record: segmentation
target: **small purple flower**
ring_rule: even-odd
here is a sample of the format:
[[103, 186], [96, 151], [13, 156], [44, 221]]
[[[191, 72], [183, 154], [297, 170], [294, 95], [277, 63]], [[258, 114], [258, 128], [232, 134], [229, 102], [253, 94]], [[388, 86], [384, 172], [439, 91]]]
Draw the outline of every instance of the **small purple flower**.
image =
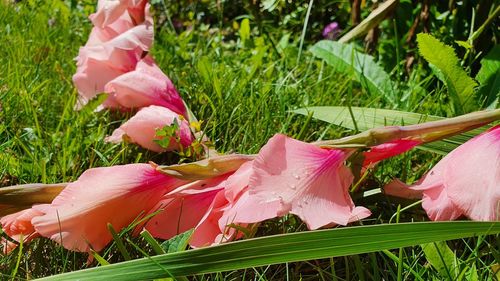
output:
[[325, 26], [322, 33], [323, 37], [330, 40], [335, 40], [340, 34], [342, 30], [340, 28], [338, 23], [337, 22], [333, 22]]

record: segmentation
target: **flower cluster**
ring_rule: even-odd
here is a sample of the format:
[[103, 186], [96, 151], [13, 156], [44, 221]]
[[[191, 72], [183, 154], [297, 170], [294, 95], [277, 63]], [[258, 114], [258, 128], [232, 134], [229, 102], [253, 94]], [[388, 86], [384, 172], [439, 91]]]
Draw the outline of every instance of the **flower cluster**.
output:
[[[15, 240], [27, 242], [39, 236], [47, 237], [72, 250], [85, 252], [102, 250], [112, 239], [107, 227], [108, 223], [120, 230], [145, 217], [154, 214], [151, 218], [136, 226], [136, 233], [144, 227], [156, 238], [168, 239], [192, 228], [196, 229], [189, 244], [195, 248], [231, 240], [243, 236], [233, 225], [238, 225], [243, 228], [255, 223], [292, 213], [300, 217], [310, 229], [336, 225], [346, 225], [351, 222], [368, 217], [371, 213], [367, 208], [355, 206], [348, 192], [353, 179], [351, 171], [343, 164], [352, 151], [348, 150], [325, 149], [278, 134], [273, 137], [261, 150], [255, 159], [234, 166], [233, 171], [199, 180], [179, 179], [160, 172], [151, 164], [134, 164], [86, 170], [79, 179], [71, 183], [49, 204], [41, 204], [14, 214], [3, 217], [0, 221], [6, 233]], [[15, 244], [9, 243], [6, 250], [11, 250]]]
[[[182, 99], [170, 79], [162, 72], [148, 52], [152, 46], [154, 34], [153, 21], [149, 11], [150, 7], [146, 0], [99, 0], [97, 12], [89, 17], [94, 25], [86, 45], [81, 47], [77, 59], [77, 73], [72, 77], [79, 94], [77, 108], [81, 107], [102, 92], [108, 96], [99, 109], [106, 108], [125, 110], [133, 110], [140, 109], [135, 116], [127, 122], [111, 136], [107, 140], [113, 142], [119, 142], [125, 137], [129, 141], [151, 150], [158, 152], [177, 150], [180, 145], [187, 146], [193, 141], [187, 118], [187, 111]], [[162, 138], [155, 135], [156, 129], [174, 124], [178, 124], [180, 128], [175, 138], [179, 139], [181, 143], [172, 140], [167, 147], [162, 147], [154, 141]]]
[[[39, 196], [35, 191], [29, 209], [0, 205], [0, 225], [10, 239], [1, 238], [4, 252], [12, 251], [17, 245], [14, 241], [26, 243], [38, 237], [50, 238], [70, 250], [82, 252], [100, 251], [113, 240], [108, 226], [120, 231], [130, 226], [134, 235], [145, 229], [155, 238], [167, 239], [194, 228], [189, 244], [193, 247], [201, 247], [238, 239], [250, 233], [254, 226], [266, 220], [291, 214], [301, 219], [310, 230], [346, 224], [370, 217], [372, 211], [362, 206], [356, 206], [349, 192], [354, 179], [351, 160], [362, 158], [361, 171], [365, 172], [384, 159], [400, 154], [439, 136], [444, 136], [487, 123], [498, 119], [498, 111], [494, 117], [482, 118], [481, 113], [476, 114], [477, 121], [466, 123], [467, 116], [458, 117], [460, 126], [453, 128], [442, 122], [424, 124], [404, 127], [385, 127], [379, 132], [365, 132], [365, 142], [351, 147], [356, 136], [347, 137], [343, 143], [334, 141], [312, 144], [293, 139], [282, 134], [276, 134], [262, 147], [257, 155], [233, 155], [217, 156], [190, 164], [159, 167], [155, 164], [134, 164], [88, 169], [75, 181]], [[186, 118], [187, 110], [174, 85], [159, 68], [148, 53], [153, 41], [152, 19], [149, 13], [149, 4], [144, 0], [99, 0], [97, 12], [89, 17], [94, 26], [87, 44], [79, 50], [77, 73], [73, 78], [80, 95], [78, 106], [82, 106], [102, 91], [108, 96], [101, 107], [122, 110], [139, 110], [136, 114], [105, 140], [119, 143], [123, 138], [157, 152], [169, 151], [189, 146], [194, 139]], [[422, 205], [431, 220], [453, 220], [463, 216], [476, 220], [500, 220], [500, 126], [496, 126], [468, 141], [447, 155], [416, 185], [409, 186], [397, 180], [384, 188], [386, 195], [422, 199]], [[162, 145], [162, 137], [171, 138], [171, 134], [158, 134], [158, 129], [171, 125], [178, 141]], [[21, 192], [24, 197], [30, 196], [31, 185]], [[359, 147], [367, 148], [361, 154]], [[338, 28], [333, 24], [329, 29]]]

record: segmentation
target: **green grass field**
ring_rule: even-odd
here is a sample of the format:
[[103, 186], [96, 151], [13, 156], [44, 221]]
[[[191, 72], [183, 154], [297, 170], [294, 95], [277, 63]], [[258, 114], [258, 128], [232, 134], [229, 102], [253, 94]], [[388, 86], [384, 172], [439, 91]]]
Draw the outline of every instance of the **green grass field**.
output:
[[[410, 79], [413, 84], [433, 88], [423, 94], [416, 93], [392, 106], [384, 97], [364, 90], [346, 75], [333, 71], [331, 67], [312, 56], [308, 49], [315, 41], [308, 36], [301, 49], [297, 33], [289, 40], [282, 38], [287, 32], [277, 27], [264, 36], [255, 31], [243, 45], [230, 22], [224, 22], [219, 26], [194, 25], [190, 32], [176, 33], [166, 25], [157, 29], [153, 54], [158, 64], [171, 79], [190, 108], [203, 123], [202, 128], [220, 152], [255, 153], [277, 132], [307, 141], [335, 138], [353, 133], [346, 129], [290, 113], [293, 109], [321, 105], [387, 108], [444, 116], [448, 115], [444, 86], [422, 69]], [[37, 182], [44, 183], [66, 182], [74, 180], [87, 168], [137, 162], [152, 161], [163, 164], [174, 164], [178, 159], [174, 156], [157, 155], [132, 145], [104, 143], [103, 139], [130, 116], [124, 113], [104, 111], [95, 113], [91, 105], [80, 111], [73, 110], [77, 95], [71, 79], [76, 69], [74, 58], [87, 39], [91, 26], [86, 17], [93, 9], [93, 5], [80, 4], [73, 10], [61, 1], [50, 0], [16, 4], [0, 3], [0, 186]], [[500, 241], [497, 236], [481, 236], [448, 242], [450, 251], [443, 257], [433, 257], [443, 264], [454, 264], [455, 268], [432, 266], [421, 246], [323, 260], [313, 260], [189, 277], [194, 280], [494, 280], [500, 263]], [[0, 280], [26, 280], [96, 266], [97, 262], [86, 264], [87, 255], [68, 251], [46, 239], [39, 239], [0, 258]], [[366, 188], [380, 188], [394, 176], [413, 182], [440, 159], [440, 155], [419, 151], [413, 151], [382, 163], [364, 183]], [[412, 202], [394, 202], [381, 196], [366, 202], [365, 206], [376, 206], [371, 217], [353, 225], [387, 223], [400, 203], [403, 208]], [[263, 223], [258, 231], [257, 236], [302, 231], [306, 228], [296, 217], [289, 216]], [[426, 221], [424, 212], [416, 206], [401, 214], [400, 221]], [[100, 255], [112, 263], [125, 260], [113, 243]], [[147, 244], [139, 238], [130, 238], [148, 253], [153, 253]], [[128, 245], [133, 258], [143, 257], [143, 253]], [[393, 76], [398, 85], [407, 79], [397, 73]]]

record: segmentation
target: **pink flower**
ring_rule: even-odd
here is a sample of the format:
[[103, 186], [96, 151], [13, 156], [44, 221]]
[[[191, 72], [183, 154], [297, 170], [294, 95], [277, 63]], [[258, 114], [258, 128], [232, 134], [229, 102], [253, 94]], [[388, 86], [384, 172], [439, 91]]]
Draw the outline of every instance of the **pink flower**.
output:
[[144, 19], [144, 13], [145, 9], [149, 11], [149, 7], [146, 0], [98, 0], [97, 12], [93, 14], [89, 17], [96, 27], [103, 28], [111, 24], [117, 20], [123, 14], [128, 11], [129, 15], [133, 19], [135, 24], [141, 23]]
[[[130, 71], [135, 70], [137, 64], [142, 57], [144, 52], [148, 51], [153, 42], [153, 34], [152, 19], [148, 16], [148, 20], [112, 38], [110, 34], [94, 34], [91, 38], [90, 44], [81, 48], [77, 60], [77, 71], [73, 78], [74, 83], [77, 88], [80, 95], [79, 106], [82, 106], [98, 94], [104, 92], [104, 86], [110, 81], [121, 75]], [[100, 44], [98, 44], [100, 40], [105, 40], [109, 37], [111, 39]], [[118, 31], [122, 31], [121, 27]]]
[[337, 22], [331, 22], [331, 23], [325, 26], [322, 33], [323, 37], [330, 40], [334, 40], [339, 36], [342, 31], [342, 30]]
[[51, 204], [35, 205], [32, 209], [38, 213], [31, 221], [36, 232], [61, 244], [68, 249], [87, 253], [91, 249], [98, 251], [104, 248], [112, 239], [107, 227], [109, 223], [118, 231], [130, 225], [134, 220], [149, 214], [164, 194], [188, 182], [170, 177], [159, 172], [152, 166], [148, 164], [130, 164], [128, 165], [89, 169], [80, 176], [78, 180], [70, 184], [55, 198]]
[[[27, 243], [33, 239], [39, 236], [39, 235], [35, 230], [31, 222], [32, 218], [43, 214], [36, 210], [30, 209], [26, 209], [13, 214], [7, 215], [0, 219], [0, 223], [2, 227], [3, 232], [15, 241], [20, 242]], [[13, 250], [17, 245], [5, 239], [2, 239], [3, 251], [6, 254]]]
[[351, 172], [343, 163], [351, 153], [343, 150], [330, 149], [322, 149], [312, 144], [302, 142], [289, 138], [284, 135], [279, 134], [271, 138], [267, 144], [263, 147], [254, 161], [247, 194], [242, 194], [233, 207], [225, 216], [232, 219], [231, 221], [241, 223], [253, 223], [280, 216], [290, 213], [297, 215], [306, 223], [309, 229], [315, 229], [336, 224], [345, 225], [350, 222], [365, 218], [370, 215], [370, 211], [363, 207], [356, 207], [348, 193], [348, 189], [353, 179]]
[[[138, 112], [129, 120], [116, 129], [111, 136], [107, 137], [105, 141], [109, 142], [118, 143], [122, 141], [124, 137], [129, 141], [152, 151], [159, 152], [178, 150], [180, 146], [187, 147], [191, 144], [194, 139], [190, 129], [189, 124], [185, 119], [167, 108], [153, 105], [142, 109]], [[171, 137], [167, 148], [164, 148], [154, 141], [163, 139], [163, 137], [157, 136], [157, 130], [174, 124], [175, 119], [179, 127], [175, 137]]]
[[453, 220], [463, 215], [473, 220], [486, 221], [500, 220], [500, 126], [496, 126], [488, 131], [471, 139], [448, 154], [415, 185], [409, 186], [397, 181], [385, 187], [385, 192], [390, 195], [412, 198], [422, 197], [422, 205], [431, 220]]
[[157, 105], [166, 107], [179, 114], [186, 116], [186, 109], [182, 100], [170, 79], [161, 71], [150, 56], [147, 56], [138, 63], [135, 70], [122, 75], [109, 82], [105, 86], [105, 92], [109, 94], [108, 100], [104, 103], [104, 107], [113, 107], [117, 106], [125, 108], [138, 108], [153, 105]]
[[375, 164], [380, 161], [400, 154], [405, 152], [413, 148], [421, 143], [421, 142], [415, 140], [407, 139], [409, 140], [401, 139], [399, 140], [393, 141], [372, 147], [369, 151], [363, 153], [365, 159], [363, 165], [365, 167], [370, 165]]

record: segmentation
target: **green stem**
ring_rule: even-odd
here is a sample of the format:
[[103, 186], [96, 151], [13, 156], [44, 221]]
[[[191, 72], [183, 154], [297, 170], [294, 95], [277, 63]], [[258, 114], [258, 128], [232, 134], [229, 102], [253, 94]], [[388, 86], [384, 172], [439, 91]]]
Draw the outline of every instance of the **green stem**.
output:
[[469, 37], [468, 42], [472, 45], [473, 43], [484, 31], [499, 15], [500, 17], [500, 6], [498, 6], [494, 11], [478, 29]]
[[452, 118], [412, 125], [404, 126], [390, 126], [371, 129], [355, 135], [335, 140], [331, 140], [316, 142], [315, 144], [322, 147], [332, 147], [345, 148], [350, 147], [355, 148], [376, 146], [377, 145], [396, 140], [403, 139], [416, 140], [425, 143], [435, 141], [471, 130], [485, 125], [494, 121], [500, 120], [500, 109], [475, 112]]

